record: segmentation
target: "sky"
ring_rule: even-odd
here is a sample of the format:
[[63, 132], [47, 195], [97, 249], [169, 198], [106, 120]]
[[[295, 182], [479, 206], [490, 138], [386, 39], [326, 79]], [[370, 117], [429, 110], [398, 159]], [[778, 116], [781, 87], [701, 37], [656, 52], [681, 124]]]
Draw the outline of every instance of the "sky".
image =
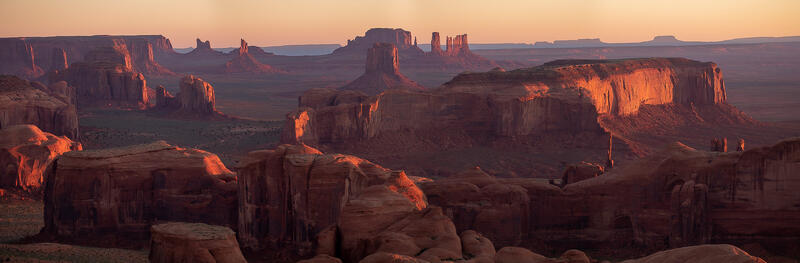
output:
[[800, 36], [800, 0], [546, 0], [259, 0], [0, 0], [0, 37], [72, 35], [113, 35], [160, 34], [168, 37], [175, 48], [194, 47], [196, 38], [211, 41], [213, 47], [238, 46], [240, 37], [246, 39], [250, 45], [265, 46], [293, 44], [342, 44], [374, 27], [404, 28], [419, 38], [419, 43], [430, 43], [430, 33], [436, 31], [445, 36], [468, 33], [470, 43], [523, 43], [584, 38], [599, 38], [606, 42], [635, 42], [648, 40], [657, 35], [673, 35], [683, 40], [710, 41], [759, 36]]

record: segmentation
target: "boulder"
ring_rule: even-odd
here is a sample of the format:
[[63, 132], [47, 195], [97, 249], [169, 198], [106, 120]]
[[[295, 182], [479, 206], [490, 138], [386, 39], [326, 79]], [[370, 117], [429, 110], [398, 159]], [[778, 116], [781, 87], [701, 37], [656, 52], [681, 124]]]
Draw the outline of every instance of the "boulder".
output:
[[17, 189], [40, 197], [43, 184], [45, 170], [57, 157], [66, 152], [79, 150], [83, 148], [79, 142], [75, 142], [64, 136], [56, 136], [50, 133], [43, 132], [37, 127], [33, 125], [13, 125], [0, 129], [0, 166], [3, 170], [0, 174], [0, 188]]
[[367, 56], [365, 73], [355, 80], [340, 88], [343, 90], [354, 90], [362, 92], [369, 95], [375, 95], [389, 89], [425, 90], [422, 86], [411, 80], [398, 71], [398, 52], [395, 45], [387, 43], [375, 43], [368, 51]]
[[496, 252], [495, 248], [491, 240], [490, 240], [479, 233], [473, 230], [468, 230], [462, 232], [460, 236], [461, 241], [464, 255], [465, 258], [478, 258], [485, 257], [489, 259], [494, 259]]
[[153, 225], [151, 228], [151, 237], [149, 261], [157, 263], [186, 262], [227, 262], [231, 263], [238, 262], [246, 263], [247, 262], [239, 248], [235, 233], [230, 228], [200, 223], [193, 223], [173, 222], [163, 224]]
[[719, 262], [742, 263], [766, 263], [763, 259], [751, 255], [735, 246], [724, 244], [708, 245], [691, 246], [662, 251], [653, 254], [642, 258], [624, 261], [621, 263], [678, 263], [687, 262], [706, 263]]
[[118, 242], [137, 242], [148, 238], [150, 225], [168, 221], [197, 222], [231, 227], [235, 229], [237, 220], [236, 176], [224, 166], [216, 155], [201, 150], [181, 148], [160, 141], [155, 143], [99, 150], [75, 151], [66, 153], [51, 165], [45, 176], [45, 226], [42, 232], [61, 238], [85, 239], [90, 242], [103, 242], [107, 244]]
[[15, 76], [4, 75], [0, 75], [0, 128], [6, 127], [19, 124], [29, 124], [34, 125], [46, 132], [49, 132], [59, 136], [63, 135], [73, 139], [77, 139], [79, 134], [77, 113], [74, 105], [70, 104], [70, 99], [52, 92], [44, 88], [35, 88], [32, 83]]

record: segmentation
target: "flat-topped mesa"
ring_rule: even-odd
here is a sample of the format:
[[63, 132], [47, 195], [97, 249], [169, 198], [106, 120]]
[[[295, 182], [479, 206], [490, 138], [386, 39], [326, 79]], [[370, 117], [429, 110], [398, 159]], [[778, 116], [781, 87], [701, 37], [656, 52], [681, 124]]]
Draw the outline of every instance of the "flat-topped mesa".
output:
[[559, 60], [546, 63], [541, 66], [504, 72], [470, 73], [460, 74], [440, 88], [439, 92], [492, 92], [505, 89], [529, 99], [547, 97], [579, 103], [588, 103], [594, 106], [598, 114], [627, 115], [636, 113], [641, 105], [679, 104], [684, 105], [710, 105], [726, 103], [726, 91], [721, 71], [714, 62], [701, 62], [680, 58], [649, 58], [643, 59], [598, 60]]
[[375, 95], [389, 89], [425, 90], [422, 86], [411, 80], [399, 72], [398, 66], [399, 62], [397, 49], [392, 43], [375, 43], [367, 52], [366, 66], [365, 73], [355, 80], [342, 87], [341, 90], [354, 90], [363, 92], [369, 95]]
[[349, 40], [346, 46], [334, 50], [334, 54], [344, 53], [361, 54], [370, 48], [376, 43], [387, 43], [394, 44], [399, 51], [405, 55], [407, 51], [410, 54], [421, 54], [424, 52], [413, 44], [413, 40], [411, 32], [399, 28], [395, 29], [389, 28], [372, 28], [367, 31], [364, 36], [357, 36], [354, 40]]
[[147, 242], [151, 225], [159, 222], [174, 221], [203, 223], [236, 228], [237, 216], [236, 176], [213, 154], [205, 151], [178, 147], [160, 141], [148, 144], [98, 150], [68, 152], [56, 160], [45, 176], [44, 211], [45, 226], [42, 232], [59, 237], [81, 239], [94, 243], [101, 242], [107, 245], [117, 242]]
[[103, 106], [107, 105], [145, 108], [148, 103], [146, 81], [143, 75], [134, 69], [130, 55], [124, 43], [118, 43], [113, 46], [102, 46], [87, 53], [84, 62], [73, 63], [70, 67], [64, 70], [55, 72], [49, 76], [50, 83], [65, 81], [76, 88], [77, 102], [79, 106]]
[[243, 39], [241, 39], [240, 48], [234, 51], [236, 55], [236, 57], [229, 61], [224, 65], [224, 72], [229, 73], [278, 73], [283, 71], [274, 68], [268, 65], [262, 63], [255, 59], [252, 54], [249, 53], [249, 48], [247, 42]]
[[35, 82], [29, 82], [16, 76], [0, 75], [0, 129], [13, 125], [22, 124], [30, 124], [38, 126], [42, 130], [59, 136], [63, 135], [76, 140], [78, 136], [78, 120], [76, 108], [67, 95], [61, 95], [55, 91], [55, 86], [41, 88], [33, 87], [39, 84]]

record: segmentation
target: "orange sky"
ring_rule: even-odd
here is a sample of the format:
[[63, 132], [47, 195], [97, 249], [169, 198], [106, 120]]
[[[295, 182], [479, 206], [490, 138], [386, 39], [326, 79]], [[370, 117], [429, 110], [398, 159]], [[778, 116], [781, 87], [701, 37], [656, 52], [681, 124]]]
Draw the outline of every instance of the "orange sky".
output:
[[468, 33], [470, 43], [528, 43], [561, 39], [600, 38], [607, 42], [628, 42], [649, 40], [656, 35], [676, 35], [679, 39], [704, 41], [756, 36], [781, 36], [800, 35], [800, 1], [796, 0], [661, 0], [550, 0], [546, 1], [504, 0], [263, 0], [141, 0], [137, 1], [119, 0], [0, 0], [0, 36], [35, 36], [113, 34], [162, 34], [170, 38], [175, 47], [194, 46], [194, 38], [209, 39], [214, 47], [237, 46], [239, 38], [243, 37], [252, 45], [264, 46], [288, 44], [336, 43], [342, 44], [372, 27], [399, 27], [411, 31], [423, 43], [430, 42], [430, 32], [438, 31], [445, 35]]

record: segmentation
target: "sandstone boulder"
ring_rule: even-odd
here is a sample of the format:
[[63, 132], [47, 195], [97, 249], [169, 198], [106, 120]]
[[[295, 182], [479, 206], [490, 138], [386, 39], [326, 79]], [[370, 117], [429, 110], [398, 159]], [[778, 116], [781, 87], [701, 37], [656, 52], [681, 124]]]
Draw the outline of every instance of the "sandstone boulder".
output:
[[70, 104], [69, 98], [53, 93], [41, 88], [35, 88], [32, 83], [14, 76], [0, 75], [0, 128], [18, 124], [29, 124], [37, 126], [44, 131], [52, 133], [56, 135], [63, 135], [76, 140], [78, 136], [78, 122], [77, 113], [74, 105]]
[[496, 254], [496, 251], [492, 241], [485, 237], [479, 233], [473, 230], [468, 230], [462, 232], [460, 236], [461, 241], [464, 255], [465, 258], [484, 258], [493, 260]]
[[245, 263], [247, 262], [239, 248], [235, 233], [230, 228], [200, 223], [191, 223], [174, 222], [156, 225], [151, 226], [151, 238], [149, 258], [150, 262], [162, 263], [183, 262], [231, 262], [229, 263], [240, 262]]
[[225, 167], [216, 155], [201, 150], [181, 148], [160, 141], [155, 143], [108, 149], [72, 152], [63, 155], [51, 165], [45, 177], [45, 226], [42, 232], [64, 238], [85, 239], [90, 242], [114, 242], [147, 240], [149, 233], [149, 227], [160, 222], [171, 221], [198, 222], [225, 226], [236, 227], [237, 213], [236, 176]]
[[69, 151], [82, 150], [80, 142], [75, 142], [64, 136], [59, 137], [49, 133], [43, 132], [37, 127], [33, 125], [13, 125], [0, 129], [0, 166], [3, 170], [0, 174], [0, 188], [13, 189], [18, 189], [37, 196], [41, 195], [41, 189], [43, 185], [45, 169], [60, 155]]
[[749, 255], [748, 253], [734, 246], [725, 244], [717, 245], [705, 245], [685, 247], [658, 252], [643, 258], [623, 261], [623, 263], [672, 263], [689, 262], [706, 263], [719, 262], [742, 263], [766, 263], [763, 259]]
[[368, 50], [366, 64], [366, 69], [364, 74], [355, 80], [342, 87], [341, 90], [354, 90], [363, 92], [369, 95], [376, 95], [388, 89], [396, 89], [425, 90], [422, 86], [411, 80], [398, 71], [398, 52], [395, 45], [387, 43], [376, 43]]

